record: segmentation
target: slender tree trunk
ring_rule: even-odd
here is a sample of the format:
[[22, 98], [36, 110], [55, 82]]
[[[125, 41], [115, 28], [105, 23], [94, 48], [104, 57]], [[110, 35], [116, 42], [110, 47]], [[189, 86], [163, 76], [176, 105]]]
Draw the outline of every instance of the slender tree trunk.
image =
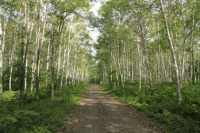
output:
[[[198, 59], [198, 67], [197, 67], [197, 72], [196, 73], [197, 76], [195, 76], [195, 81], [194, 81], [196, 83], [197, 81], [199, 81], [200, 76], [199, 75], [197, 75], [199, 73], [200, 70], [200, 59]], [[199, 52], [199, 49], [197, 50], [197, 54]], [[198, 77], [197, 76], [198, 76]]]
[[[43, 29], [41, 39], [41, 43], [40, 40], [40, 26], [38, 26], [38, 32], [39, 30], [38, 37], [38, 47], [37, 58], [37, 62], [36, 69], [37, 67], [36, 82], [36, 101], [40, 100], [39, 99], [39, 85], [40, 87], [39, 82], [40, 68], [40, 58], [43, 44], [44, 38], [43, 40], [46, 26], [47, 12], [47, 8], [46, 11], [45, 18], [43, 24]], [[39, 22], [38, 20], [38, 25], [40, 25], [40, 12], [38, 16]]]
[[[37, 56], [37, 47], [38, 39], [36, 36], [35, 47], [35, 52], [33, 58], [32, 72], [31, 84], [31, 88], [30, 91], [32, 92], [34, 84], [35, 78], [36, 62]], [[36, 34], [37, 32], [37, 27], [36, 29]]]
[[146, 32], [144, 19], [142, 19], [142, 21], [140, 25], [141, 33], [141, 39], [142, 43], [143, 53], [145, 64], [148, 76], [148, 78], [150, 89], [151, 91], [152, 85], [152, 78], [150, 69], [149, 64], [147, 53], [146, 46]]
[[138, 40], [138, 36], [137, 38], [137, 45], [138, 57], [138, 61], [139, 75], [139, 92], [141, 89], [141, 84], [142, 80], [141, 82], [142, 78], [142, 72], [141, 71], [142, 67], [141, 62], [142, 64], [141, 59], [140, 48]]
[[[162, 72], [162, 50], [160, 44], [162, 42], [159, 42], [159, 52], [158, 56], [159, 54], [158, 61], [159, 59], [158, 64], [158, 74], [159, 82], [161, 83], [163, 79]], [[158, 21], [158, 38], [160, 41], [160, 24]]]
[[27, 16], [26, 9], [27, 11], [26, 7], [26, 3], [24, 1], [24, 21], [22, 29], [21, 40], [22, 47], [21, 48], [21, 80], [20, 95], [20, 99], [22, 102], [23, 98], [24, 84], [25, 75], [25, 71], [23, 70], [25, 70], [24, 61], [24, 47], [26, 43], [25, 35], [26, 29], [26, 22]]
[[14, 37], [13, 48], [11, 52], [10, 61], [9, 66], [10, 70], [9, 77], [9, 91], [11, 91], [12, 87], [12, 77], [13, 65], [13, 61], [15, 50], [16, 43], [17, 39], [17, 35], [18, 34], [14, 33]]
[[72, 82], [74, 86], [76, 79], [76, 75], [77, 69], [76, 71], [77, 63], [77, 43], [75, 41], [75, 56], [74, 54], [75, 58], [73, 67], [73, 71], [72, 76], [73, 77]]
[[[112, 60], [113, 56], [113, 51], [111, 49], [111, 54], [110, 63], [110, 67], [111, 71], [110, 76], [110, 88], [114, 87], [113, 86], [113, 64]], [[104, 72], [103, 74], [103, 82], [105, 78], [104, 76]]]
[[126, 62], [125, 64], [126, 60], [126, 51], [125, 46], [126, 48], [126, 43], [124, 43], [124, 45], [123, 49], [124, 49], [123, 53], [125, 54], [124, 57], [123, 59], [122, 57], [122, 71], [123, 79], [123, 83], [125, 83], [125, 79], [127, 75], [126, 76], [126, 71], [125, 66], [126, 68]]
[[85, 64], [82, 64], [82, 69], [81, 76], [81, 80], [83, 83], [84, 76]]
[[28, 66], [28, 57], [29, 55], [27, 53], [26, 57], [25, 61], [26, 59], [25, 63], [24, 67], [25, 65], [24, 69], [25, 67], [25, 72], [24, 85], [24, 93], [26, 93], [27, 89], [27, 80]]
[[40, 59], [40, 10], [39, 8], [38, 15], [38, 25], [37, 30], [38, 28], [37, 32], [38, 30], [37, 35], [37, 51], [36, 66], [36, 95], [35, 93], [36, 101], [40, 100], [39, 99], [39, 69], [40, 65], [39, 67]]
[[161, 62], [162, 64], [161, 63], [162, 68], [161, 66], [162, 73], [162, 77], [166, 82], [167, 78], [166, 76], [167, 74], [167, 67], [166, 69], [167, 63], [167, 58], [165, 63], [165, 56], [163, 52], [162, 51], [161, 49], [161, 58], [159, 58], [163, 61]]
[[0, 24], [0, 100], [4, 99], [3, 98], [3, 91], [2, 78], [2, 66], [3, 68], [2, 64], [3, 60], [2, 62], [2, 30], [1, 21]]
[[[63, 82], [65, 70], [66, 61], [66, 57], [67, 47], [66, 45], [64, 49], [64, 54], [62, 68], [62, 72], [61, 83], [60, 90], [62, 90], [63, 86]], [[64, 40], [64, 42], [65, 42], [65, 41]]]
[[[190, 39], [191, 43], [191, 52], [190, 65], [191, 70], [190, 71], [191, 75], [190, 80], [191, 78], [191, 85], [194, 84], [195, 84], [195, 73], [194, 60], [194, 52], [193, 39], [193, 32], [192, 30], [191, 41]], [[194, 17], [193, 19], [193, 25], [194, 23]], [[197, 51], [197, 53], [198, 53], [198, 52]]]
[[[58, 63], [57, 68], [58, 68], [57, 73], [57, 83], [60, 75], [60, 71], [61, 57], [61, 52], [62, 46], [60, 44], [59, 49], [58, 55], [59, 53], [58, 58], [58, 60], [57, 65]], [[61, 36], [61, 38], [62, 38], [62, 37]]]
[[54, 57], [55, 59], [54, 54], [54, 49], [55, 45], [54, 47], [55, 39], [55, 27], [53, 27], [53, 34], [52, 43], [52, 47], [51, 51], [52, 49], [51, 57], [52, 55], [51, 61], [52, 59], [51, 64], [51, 97], [55, 96], [54, 95], [54, 81], [55, 77], [54, 79], [55, 67], [55, 63], [54, 59], [55, 61]]
[[65, 87], [67, 85], [69, 73], [69, 69], [70, 59], [71, 48], [70, 43], [70, 34], [69, 32], [68, 42], [68, 46], [67, 50], [68, 50], [67, 54], [67, 58], [66, 71], [66, 76]]
[[118, 64], [119, 78], [120, 82], [120, 86], [124, 87], [123, 78], [121, 66], [121, 53], [122, 49], [121, 51], [122, 47], [122, 42], [121, 41], [123, 40], [119, 40], [119, 53]]
[[49, 40], [48, 48], [47, 55], [47, 62], [46, 69], [47, 73], [46, 78], [46, 90], [48, 86], [48, 76], [49, 66], [50, 52], [50, 38]]
[[173, 35], [169, 33], [171, 32], [170, 31], [169, 28], [168, 23], [164, 9], [163, 2], [164, 1], [160, 0], [161, 10], [163, 15], [163, 19], [165, 24], [165, 28], [168, 39], [169, 44], [170, 44], [172, 56], [172, 57], [173, 60], [175, 73], [176, 79], [177, 88], [176, 86], [177, 99], [179, 103], [181, 100], [181, 91], [180, 80], [179, 71], [176, 58], [175, 50], [173, 41], [171, 36]]
[[5, 15], [4, 18], [5, 16], [4, 20], [3, 25], [2, 40], [2, 66], [1, 70], [2, 68], [1, 72], [2, 70], [2, 74], [3, 76], [4, 66], [4, 58], [5, 44], [6, 31], [7, 23], [7, 19]]
[[[31, 23], [31, 25], [28, 38], [27, 37], [27, 42], [25, 50], [24, 59], [24, 71], [25, 75], [24, 80], [24, 93], [26, 93], [26, 92], [27, 88], [26, 90], [27, 86], [27, 75], [28, 67], [27, 69], [28, 64], [28, 60], [29, 46], [31, 41], [33, 28], [34, 22], [36, 11], [36, 7], [35, 5], [33, 17]], [[27, 24], [27, 28], [28, 30], [28, 26]]]
[[181, 71], [180, 84], [180, 88], [182, 88], [182, 83], [184, 78], [185, 66], [185, 49], [186, 35], [186, 25], [183, 12], [183, 7], [184, 9], [183, 4], [183, 0], [182, 0], [182, 4], [181, 9], [182, 7], [181, 12], [182, 16], [183, 30], [183, 38], [182, 36], [183, 40], [182, 45], [183, 45], [182, 54], [182, 61], [181, 65], [182, 65]]
[[[134, 62], [133, 61], [134, 59], [132, 54], [131, 66], [132, 64], [131, 69], [131, 78], [133, 84], [134, 81]], [[137, 63], [136, 62], [136, 64], [137, 64]]]
[[[115, 48], [114, 47], [115, 51], [113, 53], [113, 58], [115, 65], [116, 70], [117, 68], [116, 73], [116, 80], [117, 80], [116, 84], [119, 88], [119, 72], [118, 61], [117, 56], [118, 50], [116, 46], [114, 44]], [[115, 88], [115, 83], [114, 86]], [[115, 42], [115, 44], [116, 44], [116, 43]]]

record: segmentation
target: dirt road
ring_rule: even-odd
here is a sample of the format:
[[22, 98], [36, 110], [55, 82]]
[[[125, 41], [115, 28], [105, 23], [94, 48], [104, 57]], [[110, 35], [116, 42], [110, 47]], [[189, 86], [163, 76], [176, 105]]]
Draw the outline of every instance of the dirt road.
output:
[[163, 132], [160, 127], [160, 126], [151, 121], [148, 117], [130, 108], [113, 98], [104, 91], [102, 90], [97, 86], [92, 86], [88, 87], [80, 103], [75, 110], [71, 115], [66, 121], [66, 125], [63, 128], [62, 133], [72, 132], [79, 133], [150, 133]]

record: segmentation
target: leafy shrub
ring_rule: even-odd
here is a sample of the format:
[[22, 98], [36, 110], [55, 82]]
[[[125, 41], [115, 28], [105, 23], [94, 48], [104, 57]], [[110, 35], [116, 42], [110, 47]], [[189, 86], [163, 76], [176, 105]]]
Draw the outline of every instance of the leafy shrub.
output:
[[[58, 131], [64, 122], [66, 118], [66, 114], [70, 112], [81, 98], [84, 92], [86, 85], [82, 84], [78, 84], [78, 85], [68, 87], [64, 87], [62, 91], [58, 90], [55, 90], [55, 95], [52, 99], [50, 96], [50, 89], [44, 89], [40, 91], [40, 100], [36, 102], [35, 100], [34, 102], [35, 96], [35, 91], [26, 93], [23, 103], [22, 103], [17, 99], [12, 97], [16, 97], [13, 93], [12, 96], [7, 96], [9, 100], [4, 99], [4, 101], [0, 103], [0, 132], [5, 133], [3, 132], [10, 133], [53, 133]], [[8, 94], [11, 92], [7, 92]], [[18, 95], [17, 92], [16, 95]]]
[[19, 91], [5, 91], [3, 94], [3, 96], [4, 100], [8, 101], [15, 100], [19, 98]]

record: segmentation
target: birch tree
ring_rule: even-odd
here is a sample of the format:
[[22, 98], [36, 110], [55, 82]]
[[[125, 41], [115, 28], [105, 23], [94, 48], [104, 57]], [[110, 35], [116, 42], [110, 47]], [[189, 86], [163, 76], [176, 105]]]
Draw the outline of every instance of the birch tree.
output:
[[[36, 66], [37, 70], [36, 79], [36, 99], [38, 102], [39, 98], [39, 82], [40, 68], [40, 60], [41, 52], [43, 45], [45, 31], [46, 25], [46, 21], [47, 17], [48, 7], [46, 7], [45, 16], [43, 24], [41, 39], [40, 38], [40, 32], [38, 34], [38, 41], [37, 50], [38, 48], [37, 57], [37, 62]], [[41, 26], [38, 26], [38, 31], [40, 31], [40, 27]], [[40, 19], [40, 14], [39, 12], [38, 19]], [[38, 25], [39, 25], [40, 25], [40, 21], [38, 21]]]
[[0, 100], [3, 99], [3, 92], [2, 79], [2, 66], [3, 68], [2, 64], [3, 60], [2, 62], [2, 25], [0, 21]]
[[172, 30], [171, 32], [169, 26], [165, 11], [163, 1], [161, 0], [160, 1], [161, 10], [163, 15], [163, 20], [165, 24], [165, 28], [168, 39], [169, 44], [171, 49], [172, 56], [174, 68], [176, 80], [176, 87], [177, 99], [179, 103], [181, 100], [181, 90], [180, 79], [179, 70], [176, 57], [175, 50], [174, 45], [175, 47], [174, 43], [172, 36], [173, 36], [172, 34]]
[[25, 34], [26, 32], [26, 26], [27, 12], [27, 7], [25, 2], [23, 3], [24, 9], [24, 19], [22, 28], [21, 39], [21, 85], [20, 89], [21, 87], [20, 92], [20, 100], [23, 100], [23, 95], [25, 87], [24, 89], [25, 74], [26, 68], [25, 69], [24, 58], [24, 49], [26, 42]]

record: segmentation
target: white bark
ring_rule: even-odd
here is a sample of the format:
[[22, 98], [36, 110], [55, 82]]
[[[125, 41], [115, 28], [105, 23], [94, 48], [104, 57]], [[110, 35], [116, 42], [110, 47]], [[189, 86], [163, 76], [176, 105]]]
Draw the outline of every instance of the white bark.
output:
[[2, 40], [1, 42], [2, 38], [2, 30], [1, 21], [0, 24], [0, 100], [3, 99], [3, 92], [2, 79], [2, 66], [3, 68], [2, 64], [3, 60], [2, 62]]
[[24, 4], [24, 20], [22, 29], [21, 38], [21, 45], [22, 43], [21, 52], [21, 77], [20, 92], [20, 99], [22, 102], [23, 98], [24, 88], [25, 72], [25, 63], [26, 65], [24, 58], [25, 53], [24, 51], [25, 49], [26, 39], [25, 35], [26, 37], [26, 30], [27, 14], [27, 7], [26, 2], [22, 3]]
[[67, 84], [67, 82], [69, 74], [69, 70], [70, 60], [69, 62], [71, 50], [70, 41], [70, 35], [69, 33], [68, 42], [68, 46], [67, 51], [68, 49], [67, 58], [66, 71], [66, 76], [65, 87]]
[[179, 103], [181, 100], [181, 95], [180, 80], [179, 71], [178, 67], [177, 62], [175, 51], [174, 44], [172, 38], [172, 31], [170, 31], [168, 23], [164, 9], [163, 2], [164, 1], [160, 0], [161, 10], [163, 15], [163, 19], [165, 24], [165, 28], [168, 39], [168, 41], [170, 45], [171, 49], [172, 57], [173, 60], [175, 73], [177, 85], [176, 91], [177, 95], [177, 99]]
[[[24, 82], [24, 90], [26, 93], [27, 87], [27, 77], [28, 67], [27, 69], [28, 63], [29, 50], [29, 46], [31, 42], [32, 35], [34, 23], [35, 18], [36, 14], [36, 10], [37, 8], [35, 5], [34, 10], [33, 17], [31, 21], [30, 27], [30, 29], [28, 24], [27, 23], [27, 28], [29, 31], [29, 36], [27, 38], [27, 42], [25, 50], [24, 60], [25, 62], [24, 61], [25, 71], [25, 76], [24, 79], [25, 77]], [[29, 20], [29, 17], [28, 18]]]
[[84, 77], [85, 65], [84, 63], [82, 66], [82, 67], [81, 80], [83, 83]]
[[27, 79], [28, 65], [28, 52], [26, 56], [25, 67], [25, 73], [24, 86], [24, 92], [26, 92], [27, 88]]
[[[132, 80], [132, 84], [134, 82], [134, 62], [133, 62], [133, 57], [132, 57], [132, 66], [131, 66], [131, 80]], [[132, 55], [133, 56], [133, 55]]]
[[[111, 87], [113, 87], [113, 51], [111, 51], [111, 57], [110, 61], [111, 61], [110, 65], [111, 69], [110, 79]], [[104, 80], [104, 72], [103, 74], [103, 82]]]
[[49, 40], [47, 54], [47, 62], [46, 69], [47, 73], [46, 78], [46, 89], [48, 85], [48, 74], [49, 66], [50, 52], [50, 38]]
[[57, 68], [58, 66], [57, 75], [57, 81], [60, 75], [60, 71], [61, 57], [61, 52], [62, 46], [60, 44], [59, 49], [59, 53], [58, 51], [59, 55], [58, 60], [57, 65], [58, 63]]
[[72, 81], [73, 85], [74, 85], [77, 78], [76, 79], [77, 67], [77, 43], [75, 41], [75, 52], [74, 50], [75, 54], [75, 58], [73, 68], [72, 78], [73, 77]]
[[[191, 80], [190, 78], [191, 82], [191, 84], [195, 84], [195, 73], [194, 60], [194, 52], [193, 39], [193, 33], [192, 31], [191, 40], [191, 51], [190, 58], [191, 56], [190, 61], [190, 69], [191, 67], [190, 71], [191, 75], [190, 74], [191, 78], [190, 76]], [[198, 53], [198, 52], [197, 51], [197, 53]]]
[[141, 83], [142, 81], [141, 82], [142, 78], [142, 70], [141, 72], [142, 66], [142, 62], [141, 57], [140, 48], [138, 40], [138, 36], [137, 39], [137, 45], [138, 57], [138, 61], [139, 75], [139, 92], [141, 89]]
[[[63, 87], [63, 82], [65, 69], [66, 63], [66, 57], [67, 47], [65, 41], [66, 43], [66, 39], [64, 39], [64, 55], [63, 59], [62, 70], [61, 82], [60, 91]], [[68, 43], [68, 45], [69, 45], [69, 44]]]
[[40, 58], [42, 50], [44, 38], [45, 31], [46, 25], [47, 13], [48, 11], [46, 7], [45, 18], [43, 24], [42, 36], [41, 37], [41, 43], [40, 40], [40, 12], [39, 15], [38, 26], [39, 24], [38, 29], [38, 43], [37, 48], [38, 46], [37, 61], [37, 67], [36, 82], [36, 100], [39, 100], [39, 84], [40, 86], [39, 82], [40, 78], [39, 80], [40, 70], [40, 60], [41, 60]]
[[12, 85], [12, 76], [13, 66], [13, 62], [14, 58], [13, 60], [14, 57], [16, 44], [17, 38], [17, 36], [15, 32], [13, 45], [12, 49], [9, 62], [10, 73], [9, 74], [9, 91], [13, 90], [12, 89], [11, 87]]
[[184, 11], [183, 7], [184, 9], [183, 4], [183, 0], [182, 1], [181, 9], [182, 7], [181, 12], [182, 19], [183, 29], [183, 38], [182, 36], [183, 40], [182, 45], [183, 45], [182, 54], [182, 61], [181, 65], [182, 65], [181, 69], [180, 84], [180, 88], [182, 88], [182, 84], [184, 76], [185, 68], [185, 49], [186, 35], [186, 25], [183, 11]]
[[2, 73], [3, 74], [4, 58], [3, 60], [5, 48], [5, 44], [6, 30], [7, 22], [7, 18], [5, 18], [4, 21], [3, 27], [2, 40], [2, 69], [1, 67], [2, 71], [1, 69]]
[[[33, 58], [32, 72], [31, 86], [31, 90], [30, 88], [31, 92], [33, 89], [35, 78], [36, 62], [37, 54], [37, 45], [38, 39], [36, 36], [35, 47], [35, 52]], [[36, 34], [37, 32], [37, 27], [36, 29]]]

